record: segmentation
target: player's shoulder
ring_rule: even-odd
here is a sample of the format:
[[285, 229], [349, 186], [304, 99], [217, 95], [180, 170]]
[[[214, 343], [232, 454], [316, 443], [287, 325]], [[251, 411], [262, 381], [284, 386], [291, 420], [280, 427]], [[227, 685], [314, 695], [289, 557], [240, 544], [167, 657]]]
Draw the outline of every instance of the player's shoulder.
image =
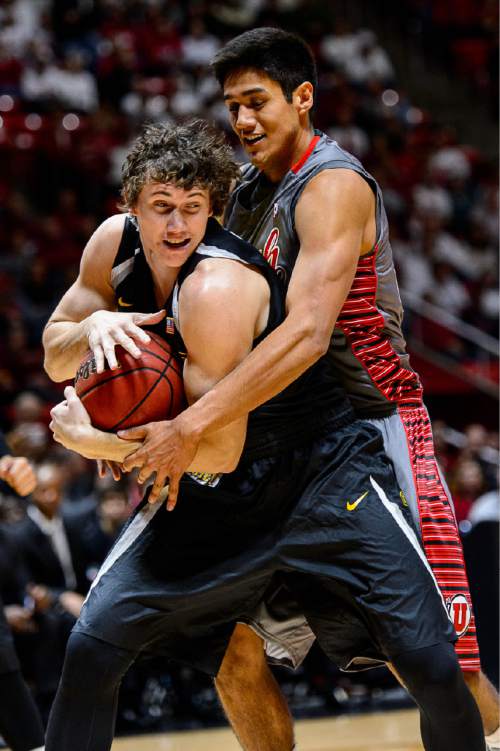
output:
[[367, 188], [370, 193], [369, 186], [365, 178], [356, 170], [350, 167], [332, 167], [326, 166], [310, 179], [304, 193], [307, 191], [311, 192], [316, 191], [319, 193], [326, 189], [334, 187], [338, 190], [343, 190], [356, 191], [364, 193]]
[[208, 223], [206, 232], [202, 242], [199, 247], [199, 252], [204, 254], [235, 259], [240, 259], [245, 262], [259, 265], [261, 262], [266, 263], [261, 254], [255, 247], [245, 240], [231, 231], [222, 227], [220, 223], [212, 218]]
[[117, 214], [108, 218], [97, 227], [86, 246], [82, 259], [84, 267], [95, 264], [102, 265], [113, 262], [121, 243], [127, 220], [127, 214]]
[[198, 305], [209, 304], [217, 299], [221, 300], [221, 295], [233, 297], [240, 296], [250, 287], [268, 286], [266, 281], [254, 266], [241, 262], [237, 259], [221, 257], [206, 257], [198, 263], [193, 271], [186, 278], [183, 283], [182, 288], [184, 295], [189, 294]]
[[[344, 214], [348, 213], [356, 216], [357, 220], [368, 219], [373, 210], [374, 192], [364, 177], [353, 169], [341, 167], [343, 168], [327, 168], [312, 177], [300, 196], [296, 204], [295, 215], [297, 220], [303, 213], [306, 218], [313, 211], [322, 211], [325, 218], [339, 220]], [[331, 205], [336, 205], [336, 211], [331, 213]]]
[[115, 241], [120, 242], [124, 230], [127, 222], [129, 219], [129, 215], [121, 213], [122, 214], [116, 214], [109, 217], [100, 224], [95, 231], [94, 235], [99, 239], [106, 242]]

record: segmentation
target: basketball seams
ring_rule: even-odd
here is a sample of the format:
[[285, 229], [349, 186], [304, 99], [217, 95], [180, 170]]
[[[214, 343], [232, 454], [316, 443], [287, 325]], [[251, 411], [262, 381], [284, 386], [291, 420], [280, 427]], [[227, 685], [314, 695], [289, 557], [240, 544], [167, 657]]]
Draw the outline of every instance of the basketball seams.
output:
[[157, 387], [164, 376], [170, 390], [170, 406], [169, 415], [171, 410], [172, 400], [172, 386], [168, 378], [165, 377], [168, 370], [174, 354], [170, 353], [169, 358], [162, 372], [156, 371], [152, 368], [145, 368], [159, 373], [158, 377], [140, 401], [134, 406], [132, 410], [117, 422], [110, 430], [113, 432], [117, 430], [119, 426], [132, 416], [147, 400]]
[[[115, 431], [122, 427], [133, 427], [126, 424], [135, 420], [136, 424], [145, 424], [150, 421], [173, 419], [183, 406], [182, 365], [168, 342], [152, 332], [150, 345], [141, 344], [140, 348], [143, 359], [130, 362], [129, 356], [118, 372], [90, 373], [91, 377], [88, 386], [83, 378], [75, 384], [78, 394], [91, 414], [95, 415], [96, 425], [107, 431]], [[127, 395], [128, 380], [135, 381], [137, 374], [142, 385]], [[119, 405], [127, 411], [125, 415], [115, 414], [119, 409]], [[134, 404], [134, 398], [139, 400]]]
[[164, 375], [169, 366], [161, 370], [160, 370], [152, 366], [146, 366], [146, 365], [128, 369], [116, 374], [111, 375], [107, 378], [102, 380], [97, 383], [90, 386], [87, 391], [79, 391], [78, 394], [79, 398], [83, 401], [90, 394], [94, 391], [97, 390], [110, 382], [137, 372], [144, 371], [150, 371], [160, 375]]

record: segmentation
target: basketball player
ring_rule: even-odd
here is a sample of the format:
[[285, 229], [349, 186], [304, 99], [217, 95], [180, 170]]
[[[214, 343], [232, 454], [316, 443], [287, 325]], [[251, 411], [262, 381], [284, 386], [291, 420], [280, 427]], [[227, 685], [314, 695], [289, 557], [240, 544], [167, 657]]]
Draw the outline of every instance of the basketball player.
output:
[[[274, 399], [201, 441], [190, 468], [204, 475], [188, 474], [180, 484], [180, 502], [170, 514], [161, 500], [143, 504], [121, 536], [97, 576], [69, 644], [63, 674], [49, 724], [46, 751], [106, 751], [111, 745], [117, 691], [121, 676], [141, 651], [160, 651], [216, 676], [236, 622], [259, 602], [277, 574], [292, 591], [329, 657], [345, 666], [354, 660], [391, 660], [422, 708], [424, 742], [428, 751], [437, 751], [450, 740], [457, 751], [485, 751], [479, 712], [464, 683], [451, 643], [456, 637], [431, 572], [420, 547], [376, 428], [357, 422], [328, 362], [322, 357]], [[284, 298], [279, 279], [259, 252], [209, 218], [229, 184], [231, 159], [208, 129], [199, 123], [187, 127], [150, 127], [131, 150], [124, 173], [124, 197], [133, 215], [112, 218], [97, 231], [84, 252], [79, 279], [63, 298], [46, 328], [47, 369], [60, 380], [74, 374], [88, 345], [112, 362], [115, 343], [130, 347], [137, 332], [128, 306], [146, 314], [163, 304], [167, 310], [166, 333], [177, 327], [186, 356], [184, 372], [188, 400], [195, 400], [247, 356], [250, 349], [284, 320]], [[67, 403], [53, 409], [54, 433], [59, 440], [73, 445], [75, 431], [81, 451], [114, 460], [121, 439], [96, 432], [72, 389], [67, 391]], [[162, 422], [141, 429], [150, 437], [162, 435]]]
[[[308, 113], [313, 105], [316, 74], [313, 56], [303, 41], [278, 29], [255, 29], [229, 42], [214, 59], [214, 72], [221, 86], [233, 127], [252, 163], [243, 169], [243, 183], [234, 191], [226, 211], [226, 226], [262, 250], [264, 256], [291, 286], [301, 282], [306, 296], [307, 275], [317, 287], [323, 280], [317, 266], [324, 264], [323, 274], [332, 273], [326, 257], [338, 268], [346, 251], [355, 265], [354, 279], [345, 301], [335, 296], [329, 303], [343, 303], [333, 330], [328, 354], [359, 416], [378, 426], [421, 535], [426, 551], [460, 637], [455, 646], [465, 678], [479, 705], [490, 748], [500, 748], [498, 695], [481, 670], [474, 622], [460, 539], [448, 490], [435, 459], [430, 420], [422, 400], [422, 388], [418, 376], [410, 367], [401, 327], [403, 311], [395, 274], [381, 189], [358, 161], [313, 127]], [[230, 706], [235, 695], [232, 682], [248, 674], [248, 666], [239, 654], [231, 669], [232, 679], [225, 688], [219, 680], [220, 693]], [[332, 213], [336, 219], [333, 234], [329, 225], [324, 231], [325, 218]], [[266, 635], [266, 610], [262, 610], [261, 634]], [[248, 649], [255, 651], [255, 639], [248, 633]], [[281, 622], [278, 633], [281, 641], [286, 638]], [[297, 630], [304, 646], [303, 627]], [[261, 368], [268, 370], [270, 363], [261, 361]]]
[[[40, 716], [32, 696], [22, 676], [11, 633], [4, 615], [4, 605], [0, 599], [0, 733], [13, 751], [43, 751], [44, 733]], [[20, 495], [25, 496], [32, 492], [36, 484], [36, 478], [32, 467], [25, 457], [13, 457], [0, 433], [0, 479], [6, 482]]]
[[[238, 369], [180, 417], [165, 427], [160, 452], [146, 441], [141, 450], [127, 460], [126, 466], [142, 465], [144, 472], [160, 467], [164, 476], [170, 476], [175, 499], [176, 478], [194, 449], [197, 437], [254, 408], [286, 385], [326, 349], [359, 416], [371, 420], [383, 434], [386, 452], [394, 463], [398, 478], [422, 535], [425, 549], [460, 637], [456, 647], [466, 680], [478, 702], [490, 747], [499, 749], [498, 696], [480, 669], [478, 647], [460, 541], [448, 492], [435, 460], [429, 419], [423, 403], [420, 379], [410, 367], [401, 330], [402, 311], [388, 236], [388, 228], [380, 188], [358, 161], [312, 127], [310, 117], [316, 80], [315, 64], [309, 49], [298, 38], [276, 29], [258, 29], [238, 36], [218, 53], [214, 66], [235, 130], [252, 163], [243, 169], [243, 182], [234, 192], [226, 212], [226, 226], [257, 246], [288, 285], [287, 319]], [[279, 702], [271, 701], [266, 686], [271, 686], [259, 641], [240, 625], [237, 651], [229, 652], [217, 682], [228, 715], [248, 750], [277, 747], [272, 723], [261, 720]], [[289, 633], [284, 623], [271, 624], [264, 606], [254, 625], [275, 655], [277, 642], [289, 645], [289, 660], [297, 664], [308, 650], [307, 624], [291, 617]], [[241, 703], [245, 692], [235, 690], [235, 686], [259, 680], [252, 703]], [[288, 749], [291, 730], [287, 713], [281, 721], [285, 740], [279, 748]], [[268, 744], [255, 730], [257, 716], [263, 733], [269, 730]]]

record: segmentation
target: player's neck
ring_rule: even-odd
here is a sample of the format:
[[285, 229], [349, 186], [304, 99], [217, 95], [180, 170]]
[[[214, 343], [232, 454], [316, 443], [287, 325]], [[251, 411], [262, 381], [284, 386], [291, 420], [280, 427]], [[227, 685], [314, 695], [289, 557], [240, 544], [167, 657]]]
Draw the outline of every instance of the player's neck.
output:
[[305, 155], [315, 134], [312, 126], [308, 125], [307, 127], [300, 128], [295, 139], [283, 153], [282, 158], [273, 164], [263, 168], [262, 173], [273, 183], [279, 183], [283, 178]]
[[149, 264], [153, 280], [156, 300], [157, 304], [162, 307], [171, 294], [178, 276], [180, 268], [168, 267], [161, 263], [156, 264], [153, 258]]

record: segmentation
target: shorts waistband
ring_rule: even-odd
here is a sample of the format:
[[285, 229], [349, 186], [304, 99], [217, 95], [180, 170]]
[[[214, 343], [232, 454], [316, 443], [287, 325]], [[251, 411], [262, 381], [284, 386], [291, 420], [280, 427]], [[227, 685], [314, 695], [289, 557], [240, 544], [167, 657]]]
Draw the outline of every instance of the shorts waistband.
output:
[[301, 446], [332, 430], [336, 430], [357, 421], [352, 411], [349, 409], [342, 412], [328, 411], [323, 415], [305, 422], [284, 424], [275, 428], [271, 431], [263, 431], [252, 436], [252, 441], [244, 447], [244, 457], [249, 460], [258, 459], [282, 453], [284, 450]]

